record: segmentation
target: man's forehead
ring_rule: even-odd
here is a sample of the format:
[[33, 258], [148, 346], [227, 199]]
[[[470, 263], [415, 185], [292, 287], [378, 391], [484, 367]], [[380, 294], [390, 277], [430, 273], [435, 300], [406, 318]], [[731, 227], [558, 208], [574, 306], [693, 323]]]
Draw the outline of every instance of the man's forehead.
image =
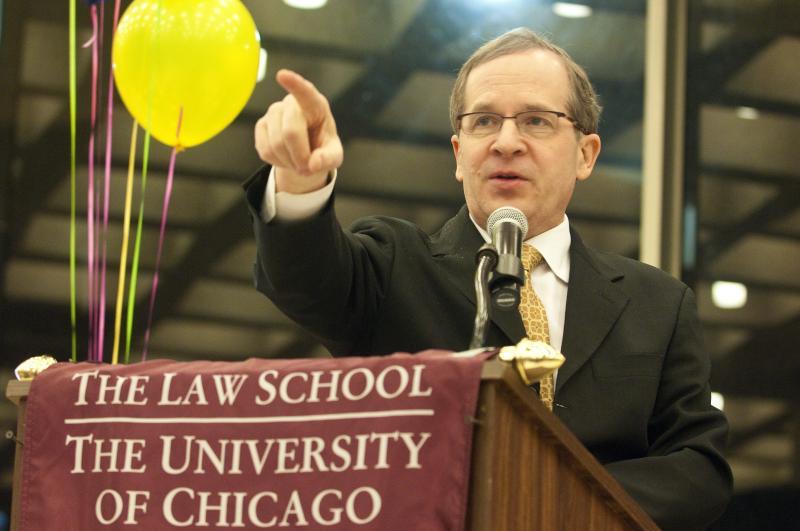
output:
[[[551, 51], [544, 49], [534, 49], [501, 56], [476, 66], [466, 79], [464, 98], [465, 108], [471, 111], [480, 110], [491, 110], [499, 104], [512, 103], [521, 110], [542, 108], [549, 106], [562, 106], [567, 102], [571, 88], [567, 70], [561, 58]], [[514, 102], [505, 101], [513, 96]]]

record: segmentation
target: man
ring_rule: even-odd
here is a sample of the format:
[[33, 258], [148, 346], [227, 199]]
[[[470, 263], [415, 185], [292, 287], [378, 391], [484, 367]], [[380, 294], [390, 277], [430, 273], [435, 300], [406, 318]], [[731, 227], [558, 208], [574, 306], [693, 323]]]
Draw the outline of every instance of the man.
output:
[[[576, 183], [590, 177], [602, 144], [596, 132], [600, 109], [585, 72], [563, 51], [528, 30], [518, 28], [482, 46], [461, 68], [451, 98], [452, 145], [456, 160], [456, 179], [463, 184], [466, 206], [431, 237], [404, 220], [368, 217], [345, 232], [337, 223], [333, 212], [335, 171], [343, 161], [343, 150], [327, 100], [307, 81], [291, 71], [278, 71], [277, 80], [289, 94], [273, 105], [256, 125], [255, 140], [259, 156], [270, 165], [245, 183], [259, 246], [255, 271], [257, 287], [338, 355], [365, 355], [438, 348], [461, 350], [468, 345], [475, 311], [473, 285], [475, 251], [485, 241], [487, 216], [499, 206], [514, 206], [524, 213], [529, 222], [528, 240], [545, 258], [531, 274], [533, 286], [547, 313], [550, 343], [567, 357], [557, 376], [554, 412], [663, 529], [704, 528], [722, 512], [730, 495], [732, 475], [720, 452], [728, 430], [724, 415], [710, 405], [708, 356], [702, 349], [694, 295], [686, 286], [653, 267], [586, 248], [564, 215]], [[487, 337], [490, 345], [514, 344], [526, 335], [520, 316], [513, 312], [496, 312]]]

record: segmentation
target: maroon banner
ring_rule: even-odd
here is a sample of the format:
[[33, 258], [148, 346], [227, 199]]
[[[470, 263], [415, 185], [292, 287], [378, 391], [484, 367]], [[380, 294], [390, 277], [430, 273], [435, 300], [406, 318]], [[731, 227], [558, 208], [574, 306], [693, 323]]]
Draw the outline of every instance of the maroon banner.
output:
[[271, 528], [395, 530], [462, 530], [465, 524], [472, 429], [483, 357], [458, 357], [445, 352], [429, 351], [415, 355], [397, 354], [388, 357], [305, 360], [250, 360], [240, 363], [151, 361], [134, 365], [57, 364], [36, 377], [31, 387], [27, 405], [19, 524], [22, 530], [58, 530], [222, 528], [249, 529]]

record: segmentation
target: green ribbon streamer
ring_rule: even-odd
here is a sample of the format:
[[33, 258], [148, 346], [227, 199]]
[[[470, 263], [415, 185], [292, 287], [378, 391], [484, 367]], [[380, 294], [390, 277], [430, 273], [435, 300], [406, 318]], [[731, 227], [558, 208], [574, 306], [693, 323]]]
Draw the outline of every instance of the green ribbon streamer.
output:
[[125, 364], [130, 363], [130, 355], [133, 326], [134, 310], [136, 299], [136, 289], [138, 273], [142, 231], [143, 227], [145, 196], [147, 180], [147, 170], [149, 157], [150, 133], [146, 128], [144, 139], [142, 169], [141, 192], [136, 233], [132, 261], [128, 300], [127, 304], [126, 325]]

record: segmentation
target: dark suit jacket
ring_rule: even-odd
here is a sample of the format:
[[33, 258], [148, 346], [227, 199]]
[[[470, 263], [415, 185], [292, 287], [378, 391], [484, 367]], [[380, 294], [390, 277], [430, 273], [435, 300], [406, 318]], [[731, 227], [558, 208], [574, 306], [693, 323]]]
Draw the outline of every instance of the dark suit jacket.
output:
[[[720, 515], [730, 496], [732, 482], [730, 470], [721, 454], [728, 430], [724, 415], [710, 405], [709, 360], [702, 344], [693, 291], [660, 270], [623, 257], [598, 252], [586, 247], [573, 229], [570, 253], [571, 265], [562, 351], [567, 360], [558, 373], [554, 412], [662, 528], [686, 530], [705, 527]], [[296, 223], [262, 223], [257, 213], [265, 187], [263, 171], [245, 184], [259, 248], [255, 269], [256, 286], [293, 319], [322, 341], [334, 355], [378, 355], [401, 351], [414, 352], [430, 348], [464, 350], [468, 346], [475, 315], [474, 254], [483, 241], [464, 208], [431, 237], [409, 222], [383, 216], [361, 219], [348, 231], [342, 230], [333, 213], [333, 198], [318, 216]], [[518, 312], [494, 312], [488, 336], [489, 345], [501, 346], [518, 342], [526, 334]]]

